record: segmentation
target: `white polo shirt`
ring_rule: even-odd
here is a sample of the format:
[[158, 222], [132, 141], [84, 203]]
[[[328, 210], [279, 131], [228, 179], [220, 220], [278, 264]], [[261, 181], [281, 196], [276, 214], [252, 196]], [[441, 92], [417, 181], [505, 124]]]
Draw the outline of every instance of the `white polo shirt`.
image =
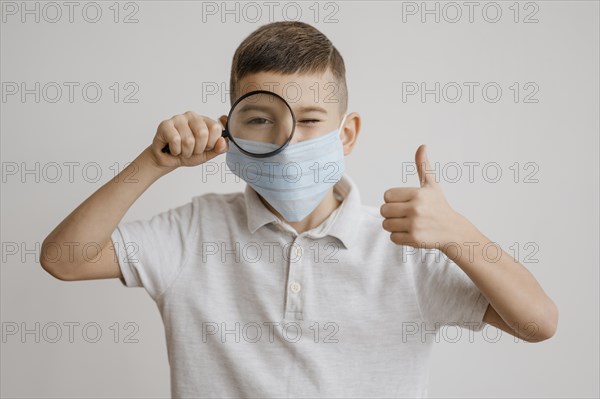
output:
[[320, 226], [300, 234], [269, 211], [249, 185], [244, 192], [225, 194], [210, 193], [195, 197], [187, 204], [156, 215], [148, 221], [121, 223], [111, 237], [120, 252], [119, 261], [126, 287], [143, 287], [157, 304], [164, 323], [171, 374], [172, 397], [421, 397], [427, 395], [428, 371], [430, 349], [441, 326], [454, 323], [477, 332], [481, 330], [488, 301], [463, 271], [439, 251], [399, 246], [390, 241], [388, 232], [383, 229], [379, 208], [361, 205], [357, 186], [345, 175], [333, 188], [342, 203]]

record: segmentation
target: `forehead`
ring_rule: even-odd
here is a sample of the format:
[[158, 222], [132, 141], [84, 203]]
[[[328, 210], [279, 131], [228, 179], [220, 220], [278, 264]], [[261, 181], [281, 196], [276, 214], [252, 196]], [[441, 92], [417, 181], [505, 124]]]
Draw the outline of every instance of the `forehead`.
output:
[[250, 74], [242, 78], [237, 84], [238, 92], [236, 97], [255, 90], [266, 90], [274, 92], [284, 98], [290, 105], [294, 109], [305, 108], [317, 105], [328, 110], [335, 110], [339, 103], [339, 87], [330, 71], [327, 71], [321, 74], [317, 73], [305, 74], [283, 74], [272, 72], [261, 72]]

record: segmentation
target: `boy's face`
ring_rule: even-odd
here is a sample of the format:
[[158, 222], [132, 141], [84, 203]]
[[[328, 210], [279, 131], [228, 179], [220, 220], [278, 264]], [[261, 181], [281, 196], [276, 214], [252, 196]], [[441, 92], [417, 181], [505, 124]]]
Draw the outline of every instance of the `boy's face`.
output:
[[337, 129], [341, 123], [344, 113], [341, 107], [340, 88], [329, 71], [323, 74], [298, 74], [286, 75], [270, 72], [259, 72], [244, 77], [238, 83], [238, 98], [248, 92], [256, 90], [266, 90], [276, 93], [285, 99], [292, 109], [296, 117], [296, 127], [291, 143], [295, 143], [317, 137]]
[[[360, 130], [360, 117], [356, 112], [347, 113], [343, 126], [340, 127], [345, 111], [342, 106], [339, 86], [330, 72], [326, 72], [322, 74], [282, 74], [271, 72], [260, 72], [244, 76], [237, 84], [236, 99], [247, 93], [257, 90], [265, 90], [276, 93], [287, 101], [296, 118], [296, 124], [291, 144], [319, 137], [340, 128], [340, 138], [345, 156], [351, 153]], [[322, 201], [305, 220], [321, 220], [335, 208], [335, 199], [333, 193], [333, 188], [329, 188], [329, 194]], [[264, 204], [274, 213], [283, 218], [263, 197], [259, 195]], [[225, 127], [227, 120], [227, 115], [220, 116], [220, 121]], [[305, 229], [294, 224], [302, 222], [291, 222], [295, 228]]]

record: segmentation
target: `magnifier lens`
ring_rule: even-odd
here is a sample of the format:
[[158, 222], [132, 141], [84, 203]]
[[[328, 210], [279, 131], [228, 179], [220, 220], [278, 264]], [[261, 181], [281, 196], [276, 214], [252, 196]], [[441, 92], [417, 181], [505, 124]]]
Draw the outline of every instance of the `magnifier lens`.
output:
[[291, 111], [286, 102], [277, 95], [262, 92], [250, 95], [237, 103], [231, 113], [228, 120], [228, 130], [234, 141], [240, 148], [254, 154], [265, 154], [276, 150], [284, 146], [293, 133], [294, 121]]

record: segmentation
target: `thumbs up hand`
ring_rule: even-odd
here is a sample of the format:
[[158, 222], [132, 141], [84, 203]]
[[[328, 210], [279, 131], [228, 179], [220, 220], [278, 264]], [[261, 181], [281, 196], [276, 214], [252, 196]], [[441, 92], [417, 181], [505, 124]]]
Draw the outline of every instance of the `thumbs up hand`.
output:
[[425, 145], [420, 145], [416, 152], [415, 159], [421, 187], [395, 188], [388, 189], [384, 194], [384, 203], [379, 210], [384, 219], [383, 228], [391, 233], [390, 237], [391, 241], [399, 245], [408, 245], [420, 248], [437, 248], [442, 247], [456, 239], [456, 233], [460, 231], [464, 218], [452, 209], [446, 200], [441, 185], [437, 181], [427, 158]]

